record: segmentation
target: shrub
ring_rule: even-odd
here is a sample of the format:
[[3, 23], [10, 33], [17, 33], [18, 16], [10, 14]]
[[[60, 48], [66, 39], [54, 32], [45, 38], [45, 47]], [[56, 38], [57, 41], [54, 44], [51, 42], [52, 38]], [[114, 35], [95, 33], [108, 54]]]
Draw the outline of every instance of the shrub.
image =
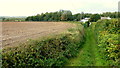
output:
[[104, 55], [105, 60], [107, 61], [108, 65], [113, 66], [115, 66], [120, 65], [120, 46], [118, 45], [120, 45], [118, 41], [119, 36], [118, 35], [119, 31], [120, 33], [120, 29], [118, 27], [118, 20], [117, 19], [114, 19], [110, 20], [99, 20], [96, 25], [96, 30], [95, 30], [98, 37], [98, 40], [97, 40], [100, 53]]
[[67, 32], [63, 34], [58, 35], [53, 37], [41, 40], [30, 40], [29, 42], [16, 47], [5, 48], [3, 51], [5, 53], [1, 54], [3, 55], [2, 58], [3, 61], [2, 62], [3, 68], [6, 67], [4, 68], [9, 67], [7, 68], [12, 67], [10, 68], [17, 67], [31, 67], [48, 66], [61, 66], [65, 64], [69, 58], [74, 57], [75, 57], [78, 51], [78, 50], [81, 46], [81, 45], [84, 41], [84, 33], [83, 29], [82, 29], [78, 27], [78, 28], [71, 29]]

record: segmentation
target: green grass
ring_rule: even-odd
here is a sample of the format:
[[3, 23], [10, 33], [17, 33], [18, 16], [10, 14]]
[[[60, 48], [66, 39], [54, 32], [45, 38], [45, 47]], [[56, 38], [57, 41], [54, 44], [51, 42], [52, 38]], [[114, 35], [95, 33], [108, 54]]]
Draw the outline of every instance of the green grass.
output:
[[64, 66], [104, 66], [105, 64], [105, 62], [101, 57], [99, 53], [97, 47], [98, 49], [96, 42], [96, 40], [94, 30], [95, 23], [93, 23], [90, 27], [85, 29], [86, 35], [86, 42], [85, 42], [83, 46], [82, 44], [82, 47], [77, 55], [78, 56], [69, 60], [69, 62]]

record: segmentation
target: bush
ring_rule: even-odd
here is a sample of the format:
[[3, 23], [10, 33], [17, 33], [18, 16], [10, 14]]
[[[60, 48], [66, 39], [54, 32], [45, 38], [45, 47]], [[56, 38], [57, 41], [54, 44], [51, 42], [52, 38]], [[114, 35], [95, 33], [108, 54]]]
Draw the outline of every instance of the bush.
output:
[[102, 58], [106, 58], [105, 59], [110, 66], [115, 66], [120, 65], [120, 48], [118, 40], [119, 36], [118, 38], [118, 34], [120, 31], [120, 29], [118, 29], [118, 20], [117, 19], [114, 19], [110, 20], [99, 20], [96, 25], [96, 30], [95, 30], [97, 34], [98, 38], [97, 43], [98, 41], [99, 52], [105, 56]]
[[95, 22], [99, 20], [100, 19], [100, 15], [98, 14], [94, 14], [90, 16], [90, 20], [88, 21], [92, 22]]
[[81, 46], [81, 45], [84, 41], [84, 33], [83, 29], [79, 28], [73, 28], [75, 29], [70, 29], [69, 31], [64, 34], [58, 35], [59, 36], [54, 36], [54, 37], [41, 40], [30, 40], [29, 42], [19, 46], [10, 48], [6, 48], [2, 51], [4, 52], [2, 57], [2, 62], [3, 68], [5, 67], [9, 68], [18, 67], [31, 67], [48, 66], [62, 66], [66, 63], [69, 58], [74, 57], [75, 57], [78, 51], [78, 50]]

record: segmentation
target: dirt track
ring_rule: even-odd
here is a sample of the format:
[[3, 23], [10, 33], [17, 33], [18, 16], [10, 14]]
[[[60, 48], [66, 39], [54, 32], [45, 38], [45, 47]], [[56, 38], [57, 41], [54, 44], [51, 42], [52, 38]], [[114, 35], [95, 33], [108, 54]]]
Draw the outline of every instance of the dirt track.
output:
[[51, 34], [53, 34], [65, 31], [67, 29], [76, 26], [74, 25], [69, 23], [55, 22], [2, 22], [2, 44], [3, 46], [1, 47], [9, 46], [7, 45], [11, 46], [15, 44], [17, 45], [19, 43], [24, 42], [28, 39], [35, 39], [39, 37], [45, 36]]

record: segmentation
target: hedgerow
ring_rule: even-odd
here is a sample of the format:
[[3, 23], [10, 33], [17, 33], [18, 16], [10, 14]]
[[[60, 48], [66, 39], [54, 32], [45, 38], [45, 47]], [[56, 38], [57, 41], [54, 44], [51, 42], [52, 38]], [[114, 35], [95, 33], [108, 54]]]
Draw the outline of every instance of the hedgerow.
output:
[[119, 23], [117, 19], [113, 19], [111, 20], [99, 20], [96, 25], [95, 31], [97, 35], [97, 39], [98, 37], [97, 41], [100, 54], [101, 52], [102, 58], [104, 58], [106, 60], [106, 64], [112, 66], [116, 66], [120, 65], [120, 46], [118, 38], [119, 40], [119, 36], [118, 36], [120, 32], [120, 30], [118, 26], [119, 26], [118, 23]]
[[76, 56], [79, 50], [79, 49], [84, 42], [84, 31], [79, 25], [78, 27], [73, 29], [69, 29], [66, 33], [54, 36], [55, 37], [52, 37], [40, 40], [29, 40], [28, 42], [15, 47], [11, 47], [5, 48], [3, 49], [2, 58], [2, 66], [3, 68], [24, 67], [32, 67], [49, 66], [62, 66], [66, 63], [69, 58], [74, 57]]

